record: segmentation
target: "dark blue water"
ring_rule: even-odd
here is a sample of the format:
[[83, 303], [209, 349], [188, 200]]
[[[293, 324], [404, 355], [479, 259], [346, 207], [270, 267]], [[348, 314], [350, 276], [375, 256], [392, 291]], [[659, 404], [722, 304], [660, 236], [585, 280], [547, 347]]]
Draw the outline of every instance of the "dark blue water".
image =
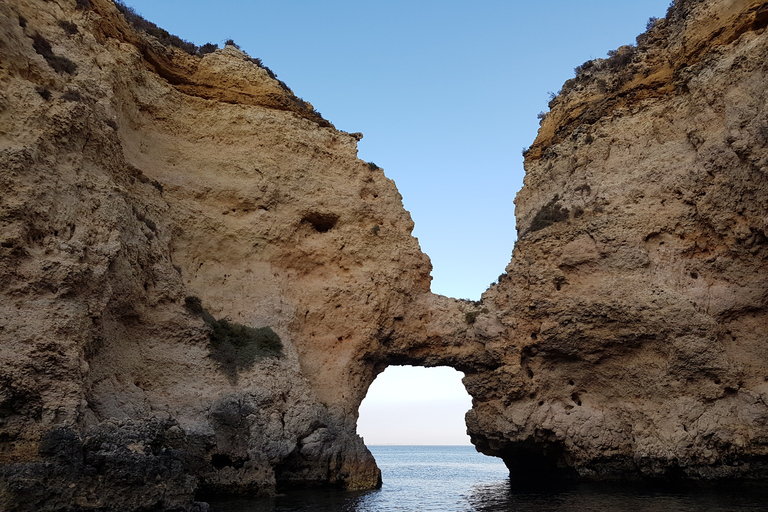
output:
[[543, 482], [536, 489], [520, 488], [509, 480], [506, 468], [501, 460], [477, 454], [472, 446], [371, 446], [371, 450], [382, 472], [384, 484], [380, 490], [364, 492], [322, 491], [297, 491], [273, 498], [211, 502], [213, 512], [410, 512], [434, 511], [438, 512], [539, 512], [558, 511], [595, 512], [674, 511], [688, 512], [711, 511], [768, 511], [768, 485], [712, 486], [693, 486], [685, 488], [656, 488], [635, 485], [575, 484], [566, 485]]

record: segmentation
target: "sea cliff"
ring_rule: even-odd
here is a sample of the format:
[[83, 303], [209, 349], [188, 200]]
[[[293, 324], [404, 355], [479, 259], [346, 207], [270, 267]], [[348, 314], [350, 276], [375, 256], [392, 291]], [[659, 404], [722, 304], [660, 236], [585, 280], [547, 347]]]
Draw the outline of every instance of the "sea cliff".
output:
[[449, 365], [465, 373], [464, 383], [474, 402], [466, 426], [478, 450], [503, 458], [514, 474], [545, 474], [587, 479], [764, 478], [768, 475], [768, 354], [766, 331], [768, 231], [768, 124], [766, 76], [768, 4], [755, 1], [678, 0], [633, 46], [618, 48], [610, 58], [584, 63], [555, 99], [525, 160], [526, 183], [516, 198], [518, 235], [511, 264], [477, 303], [431, 294], [429, 260], [411, 234], [413, 223], [394, 184], [380, 168], [356, 158], [361, 134], [340, 132], [259, 62], [232, 45], [210, 52], [182, 44], [108, 0], [11, 0], [0, 4], [0, 429], [0, 501], [7, 510], [204, 510], [207, 493], [269, 494], [292, 487], [321, 485], [366, 490], [381, 485], [380, 471], [356, 431], [358, 408], [375, 376], [391, 364]]

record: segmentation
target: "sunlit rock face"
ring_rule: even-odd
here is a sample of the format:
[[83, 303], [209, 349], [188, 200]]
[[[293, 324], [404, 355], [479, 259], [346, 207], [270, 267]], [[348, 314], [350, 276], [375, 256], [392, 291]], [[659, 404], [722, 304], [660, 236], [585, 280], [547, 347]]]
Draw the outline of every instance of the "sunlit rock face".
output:
[[429, 294], [430, 263], [410, 234], [413, 224], [392, 181], [380, 169], [356, 159], [358, 135], [339, 131], [233, 45], [201, 57], [161, 43], [129, 26], [111, 1], [13, 1], [0, 3], [0, 188], [0, 341], [0, 454], [3, 509], [58, 510], [68, 505], [123, 510], [150, 508], [193, 509], [194, 492], [274, 493], [276, 488], [306, 485], [336, 485], [356, 490], [379, 486], [381, 473], [356, 432], [357, 408], [373, 376], [372, 365], [361, 358], [408, 309], [413, 297]]
[[551, 109], [525, 159], [526, 181], [515, 202], [519, 239], [506, 272], [483, 297], [484, 305], [500, 318], [507, 331], [504, 365], [475, 377], [483, 386], [469, 392], [477, 399], [467, 419], [473, 441], [483, 452], [503, 457], [513, 471], [562, 468], [572, 475], [597, 479], [621, 479], [631, 477], [766, 477], [768, 448], [768, 160], [768, 33], [768, 4], [754, 1], [685, 1], [678, 4], [639, 39], [637, 48], [621, 47], [612, 58], [587, 62], [550, 105]]
[[557, 471], [597, 479], [645, 476], [740, 477], [764, 475], [766, 424], [766, 202], [766, 10], [760, 2], [682, 2], [641, 39], [638, 49], [621, 48], [612, 59], [589, 64], [562, 90], [526, 158], [526, 185], [517, 198], [519, 239], [508, 270], [477, 304], [430, 294], [430, 260], [421, 252], [396, 187], [378, 168], [356, 159], [358, 135], [340, 132], [257, 63], [232, 46], [202, 56], [189, 54], [132, 28], [109, 0], [13, 0], [0, 3], [0, 501], [6, 510], [110, 509], [202, 510], [208, 493], [267, 494], [293, 486], [328, 485], [364, 490], [380, 485], [380, 472], [356, 432], [357, 410], [375, 376], [389, 364], [449, 365], [462, 371], [474, 405], [466, 419], [472, 439], [482, 452], [503, 457], [514, 472]]

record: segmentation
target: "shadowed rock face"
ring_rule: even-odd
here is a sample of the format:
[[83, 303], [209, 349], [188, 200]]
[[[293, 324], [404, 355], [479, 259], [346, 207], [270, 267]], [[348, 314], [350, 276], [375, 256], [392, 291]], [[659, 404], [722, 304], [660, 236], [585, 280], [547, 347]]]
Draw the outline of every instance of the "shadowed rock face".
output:
[[230, 46], [198, 58], [133, 30], [110, 1], [14, 0], [0, 4], [0, 465], [0, 501], [7, 510], [59, 510], [68, 508], [205, 510], [205, 493], [267, 494], [292, 486], [327, 485], [366, 490], [380, 485], [380, 471], [356, 432], [357, 410], [375, 376], [390, 364], [449, 365], [461, 371], [474, 403], [466, 424], [477, 449], [503, 458], [514, 473], [556, 472], [591, 479], [765, 477], [768, 409], [765, 258], [768, 253], [766, 67], [768, 10], [761, 1], [680, 2], [631, 48], [621, 48], [612, 59], [590, 62], [562, 89], [526, 158], [526, 184], [516, 200], [519, 236], [512, 263], [478, 304], [430, 294], [430, 263], [410, 234], [413, 224], [392, 181], [356, 157], [357, 134], [340, 133], [242, 52]]

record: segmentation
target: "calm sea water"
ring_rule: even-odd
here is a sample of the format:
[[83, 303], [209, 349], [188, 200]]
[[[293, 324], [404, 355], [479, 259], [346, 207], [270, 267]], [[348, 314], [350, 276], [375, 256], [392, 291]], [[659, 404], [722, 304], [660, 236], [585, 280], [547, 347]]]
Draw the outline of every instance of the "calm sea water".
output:
[[574, 511], [578, 512], [689, 511], [768, 511], [768, 485], [730, 486], [699, 486], [682, 489], [598, 484], [579, 484], [543, 485], [535, 489], [521, 489], [509, 480], [507, 470], [501, 460], [479, 454], [470, 446], [369, 446], [382, 472], [384, 485], [380, 490], [364, 492], [322, 491], [297, 491], [269, 499], [231, 500], [211, 503], [213, 512], [420, 512], [425, 511], [448, 512], [523, 512]]

